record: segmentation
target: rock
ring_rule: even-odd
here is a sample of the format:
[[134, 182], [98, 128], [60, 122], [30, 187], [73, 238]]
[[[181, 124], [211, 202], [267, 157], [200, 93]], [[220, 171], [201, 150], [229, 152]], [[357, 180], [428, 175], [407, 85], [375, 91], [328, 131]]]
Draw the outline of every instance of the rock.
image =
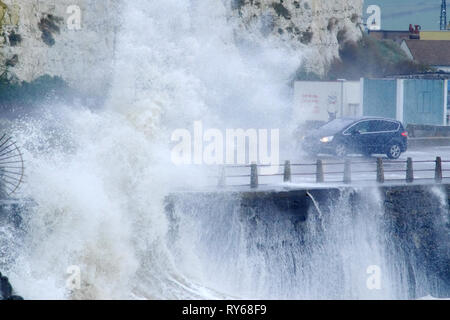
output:
[[[107, 91], [107, 84], [112, 76], [115, 39], [121, 13], [118, 8], [123, 0], [60, 0], [56, 1], [50, 0], [31, 1], [27, 0], [0, 0], [0, 66], [1, 74], [6, 67], [7, 79], [30, 82], [44, 75], [61, 77], [72, 87], [90, 95], [101, 95]], [[70, 18], [74, 14], [73, 8], [79, 8], [81, 21], [80, 29], [70, 27]]]
[[4, 276], [0, 273], [0, 300], [23, 300], [23, 298], [14, 294], [12, 286], [10, 283], [8, 278]]
[[0, 275], [0, 290], [1, 296], [3, 300], [7, 300], [12, 294], [12, 287], [10, 283], [8, 278], [1, 275], [1, 272]]

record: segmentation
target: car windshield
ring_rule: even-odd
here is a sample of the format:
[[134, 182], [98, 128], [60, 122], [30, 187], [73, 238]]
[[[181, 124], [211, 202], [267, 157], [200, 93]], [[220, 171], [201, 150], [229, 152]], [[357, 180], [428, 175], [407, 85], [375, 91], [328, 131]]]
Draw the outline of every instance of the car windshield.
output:
[[356, 121], [352, 119], [336, 119], [326, 124], [319, 129], [320, 132], [335, 133], [336, 133], [344, 129]]

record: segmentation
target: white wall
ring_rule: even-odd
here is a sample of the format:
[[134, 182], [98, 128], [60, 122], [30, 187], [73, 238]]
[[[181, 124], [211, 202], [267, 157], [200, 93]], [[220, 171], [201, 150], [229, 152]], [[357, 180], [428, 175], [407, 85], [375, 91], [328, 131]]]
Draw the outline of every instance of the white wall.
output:
[[361, 91], [360, 87], [361, 85], [359, 81], [349, 81], [344, 83], [344, 116], [362, 116], [363, 110], [361, 104]]
[[300, 81], [295, 83], [294, 88], [295, 92], [294, 97], [294, 107], [293, 114], [295, 121], [300, 123], [313, 120], [316, 121], [329, 121], [329, 112], [336, 112], [338, 117], [345, 116], [362, 116], [362, 109], [360, 103], [360, 82], [340, 81], [329, 82], [311, 81]]

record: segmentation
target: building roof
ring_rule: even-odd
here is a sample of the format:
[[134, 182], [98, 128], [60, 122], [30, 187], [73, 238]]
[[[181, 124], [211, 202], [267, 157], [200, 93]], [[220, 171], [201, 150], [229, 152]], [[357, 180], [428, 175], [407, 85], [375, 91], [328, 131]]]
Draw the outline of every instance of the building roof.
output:
[[450, 66], [450, 41], [444, 40], [404, 40], [403, 44], [406, 44], [409, 51], [408, 55], [411, 55], [414, 60], [421, 63], [428, 65], [435, 66]]
[[420, 39], [423, 40], [450, 40], [450, 31], [446, 30], [444, 31], [421, 31], [420, 34]]
[[370, 37], [380, 40], [384, 40], [389, 39], [394, 41], [400, 44], [402, 40], [405, 40], [410, 39], [411, 33], [408, 31], [385, 30], [384, 30], [369, 30], [368, 33]]

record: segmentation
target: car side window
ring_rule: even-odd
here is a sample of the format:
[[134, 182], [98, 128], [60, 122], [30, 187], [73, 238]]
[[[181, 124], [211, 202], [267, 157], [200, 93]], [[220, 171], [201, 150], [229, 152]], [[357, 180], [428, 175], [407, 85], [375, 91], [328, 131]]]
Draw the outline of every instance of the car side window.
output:
[[395, 122], [391, 121], [377, 120], [371, 120], [369, 126], [369, 133], [387, 132], [396, 131], [398, 130], [399, 126], [399, 124]]
[[387, 131], [386, 126], [386, 122], [384, 121], [379, 120], [375, 120], [370, 122], [370, 128], [369, 132], [373, 133], [378, 132]]
[[399, 128], [399, 124], [395, 122], [388, 121], [384, 121], [384, 127], [386, 131], [397, 131]]
[[370, 130], [370, 132], [384, 132], [395, 131], [398, 129], [399, 125], [400, 124], [391, 121], [375, 120], [376, 121], [371, 121]]
[[362, 121], [349, 128], [346, 133], [350, 133], [349, 134], [357, 132], [361, 133], [365, 133], [369, 132], [370, 122], [368, 121]]

